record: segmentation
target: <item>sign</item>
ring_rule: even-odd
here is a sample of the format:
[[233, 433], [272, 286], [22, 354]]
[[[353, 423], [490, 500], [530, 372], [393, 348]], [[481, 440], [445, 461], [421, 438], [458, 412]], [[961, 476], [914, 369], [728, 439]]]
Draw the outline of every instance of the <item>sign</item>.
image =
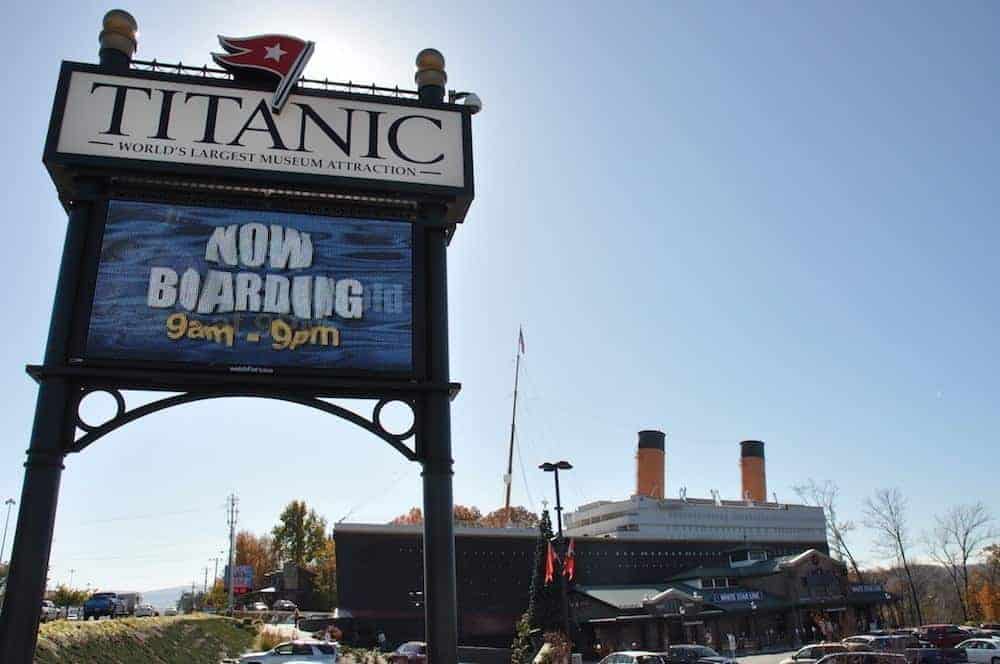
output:
[[253, 586], [253, 567], [249, 565], [238, 565], [233, 567], [233, 590], [234, 594], [244, 594], [251, 591]]
[[109, 75], [87, 65], [64, 63], [46, 150], [47, 165], [83, 165], [96, 158], [98, 165], [177, 172], [201, 167], [206, 175], [254, 176], [260, 180], [300, 183], [306, 180], [329, 187], [340, 178], [355, 186], [366, 182], [387, 189], [433, 187], [471, 193], [471, 156], [467, 140], [468, 114], [452, 107], [429, 108], [404, 99], [298, 90], [279, 114], [271, 109], [272, 93], [239, 87], [230, 81], [132, 71], [126, 75]]
[[136, 361], [222, 367], [235, 372], [272, 373], [278, 369], [413, 373], [413, 240], [410, 222], [328, 217], [303, 214], [112, 200], [108, 208], [83, 359], [107, 362]]
[[760, 601], [763, 596], [761, 591], [737, 591], [735, 592], [718, 592], [713, 594], [713, 599], [708, 600], [712, 602], [725, 603], [739, 602]]
[[880, 584], [852, 584], [850, 587], [850, 592], [859, 594], [868, 593], [884, 593], [884, 587]]

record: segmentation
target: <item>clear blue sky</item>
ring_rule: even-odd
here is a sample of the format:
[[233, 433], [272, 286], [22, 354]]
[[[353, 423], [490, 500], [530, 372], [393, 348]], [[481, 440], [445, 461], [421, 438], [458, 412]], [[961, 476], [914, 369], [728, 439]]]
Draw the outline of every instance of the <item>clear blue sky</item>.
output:
[[[448, 58], [449, 87], [478, 91], [486, 108], [474, 121], [477, 200], [450, 248], [451, 375], [465, 386], [453, 409], [456, 500], [488, 511], [500, 505], [518, 324], [527, 336], [518, 437], [528, 485], [515, 470], [515, 501], [535, 507], [553, 491], [536, 464], [565, 456], [576, 466], [564, 483], [568, 504], [631, 494], [636, 430], [662, 427], [668, 434], [668, 493], [738, 495], [738, 440], [757, 437], [767, 442], [769, 488], [787, 501], [793, 484], [810, 477], [840, 484], [843, 516], [859, 518], [861, 502], [877, 488], [899, 486], [910, 500], [913, 532], [929, 528], [932, 514], [963, 501], [1000, 505], [996, 455], [1000, 416], [1000, 361], [997, 353], [1000, 191], [998, 6], [994, 3], [819, 2], [689, 3], [288, 3], [132, 2], [124, 5], [140, 22], [140, 57], [197, 64], [207, 63], [217, 34], [294, 33], [318, 42], [307, 75], [411, 86], [416, 51], [437, 46]], [[331, 520], [383, 522], [421, 502], [419, 468], [346, 422], [287, 405], [238, 400], [190, 406], [131, 424], [66, 462], [50, 578], [97, 585], [143, 589], [190, 583], [225, 544], [224, 496], [234, 489], [242, 499], [241, 526], [259, 532], [271, 528], [284, 502], [301, 497]], [[16, 3], [8, 8], [6, 96], [0, 176], [5, 190], [5, 343], [0, 346], [2, 447], [0, 451], [0, 498], [19, 496], [36, 390], [22, 366], [41, 361], [65, 221], [40, 158], [60, 58], [95, 62], [103, 3], [63, 2], [40, 15], [38, 4]], [[868, 564], [870, 535], [862, 530], [853, 539]]]

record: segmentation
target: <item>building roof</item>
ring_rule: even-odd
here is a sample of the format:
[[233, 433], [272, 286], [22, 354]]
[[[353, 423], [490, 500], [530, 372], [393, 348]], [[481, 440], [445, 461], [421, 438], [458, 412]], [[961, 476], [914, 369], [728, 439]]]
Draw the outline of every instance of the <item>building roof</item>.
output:
[[742, 578], [770, 575], [788, 567], [794, 566], [805, 560], [816, 556], [826, 559], [834, 560], [822, 552], [815, 549], [809, 549], [796, 555], [779, 556], [747, 565], [720, 567], [700, 566], [683, 571], [671, 577], [667, 581], [684, 580], [698, 578], [712, 578], [725, 577]]
[[[423, 524], [377, 524], [355, 523], [339, 523], [334, 525], [334, 538], [338, 532], [347, 534], [358, 533], [392, 535], [409, 534], [423, 536]], [[455, 523], [454, 530], [455, 535], [486, 537], [514, 537], [537, 538], [539, 534], [538, 528], [527, 528], [515, 527], [503, 528], [468, 526]]]
[[662, 593], [671, 587], [667, 585], [642, 585], [640, 586], [576, 586], [574, 590], [587, 595], [599, 601], [619, 609], [638, 609], [643, 607], [643, 600], [648, 599]]
[[701, 611], [719, 611], [734, 612], [783, 608], [788, 604], [785, 600], [760, 590], [752, 590], [740, 587], [721, 589], [700, 589], [684, 583], [671, 583], [664, 585], [613, 586], [577, 586], [575, 590], [612, 607], [622, 610], [631, 609], [644, 609], [665, 600], [690, 598], [701, 603]]

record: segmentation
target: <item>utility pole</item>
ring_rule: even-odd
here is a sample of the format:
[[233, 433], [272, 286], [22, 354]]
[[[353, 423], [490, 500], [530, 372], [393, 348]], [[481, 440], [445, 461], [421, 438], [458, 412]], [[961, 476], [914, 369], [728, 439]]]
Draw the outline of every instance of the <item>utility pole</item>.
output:
[[3, 563], [3, 554], [5, 549], [5, 545], [11, 509], [15, 502], [12, 498], [7, 498], [4, 503], [7, 507], [5, 523], [3, 534], [2, 542], [0, 542], [0, 563]]
[[230, 612], [234, 609], [234, 592], [233, 579], [235, 560], [235, 532], [238, 516], [238, 498], [234, 492], [229, 496], [228, 513], [229, 538], [228, 572], [227, 576], [228, 598], [227, 607]]
[[208, 573], [209, 569], [207, 566], [203, 568], [204, 574], [204, 576], [203, 595], [207, 595], [207, 587]]
[[70, 571], [70, 577], [68, 586], [72, 591], [73, 585], [73, 577], [75, 573], [76, 569], [72, 568], [68, 571]]
[[218, 563], [221, 558], [221, 556], [225, 554], [225, 551], [219, 551], [220, 555], [209, 559], [214, 562], [213, 588], [215, 583], [218, 578]]

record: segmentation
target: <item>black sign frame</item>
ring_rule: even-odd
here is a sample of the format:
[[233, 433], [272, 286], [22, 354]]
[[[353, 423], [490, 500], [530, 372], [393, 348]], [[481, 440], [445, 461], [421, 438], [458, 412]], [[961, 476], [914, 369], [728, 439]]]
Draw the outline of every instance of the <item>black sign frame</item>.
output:
[[[186, 403], [226, 397], [260, 397], [296, 403], [337, 416], [367, 430], [422, 467], [424, 530], [424, 606], [428, 659], [442, 662], [457, 661], [457, 624], [450, 403], [462, 386], [451, 381], [448, 357], [447, 248], [457, 223], [462, 221], [473, 197], [470, 108], [444, 103], [444, 85], [424, 84], [414, 102], [376, 96], [297, 90], [301, 94], [462, 112], [463, 188], [213, 167], [55, 153], [72, 71], [136, 77], [147, 80], [254, 89], [231, 81], [132, 69], [127, 57], [109, 49], [101, 50], [101, 66], [63, 63], [43, 158], [69, 216], [43, 364], [26, 366], [28, 374], [38, 383], [38, 395], [0, 620], [0, 659], [7, 664], [32, 664], [40, 619], [37, 608], [44, 595], [64, 460], [107, 434], [141, 417]], [[205, 204], [204, 200], [248, 198], [266, 207], [288, 205], [294, 212], [339, 207], [344, 213], [319, 212], [331, 216], [369, 217], [353, 208], [382, 209], [391, 219], [412, 217], [414, 245], [413, 354], [417, 375], [393, 378], [351, 371], [349, 375], [333, 375], [329, 369], [310, 376], [287, 371], [271, 374], [249, 374], [141, 366], [99, 366], [72, 362], [85, 338], [109, 199], [151, 196], [164, 203]], [[83, 399], [97, 391], [109, 393], [116, 402], [116, 413], [104, 423], [86, 423], [79, 412]], [[388, 431], [380, 421], [384, 405], [397, 400], [410, 406], [414, 424], [405, 432]], [[178, 392], [128, 409], [123, 391]], [[369, 416], [329, 401], [330, 397], [376, 401]]]

